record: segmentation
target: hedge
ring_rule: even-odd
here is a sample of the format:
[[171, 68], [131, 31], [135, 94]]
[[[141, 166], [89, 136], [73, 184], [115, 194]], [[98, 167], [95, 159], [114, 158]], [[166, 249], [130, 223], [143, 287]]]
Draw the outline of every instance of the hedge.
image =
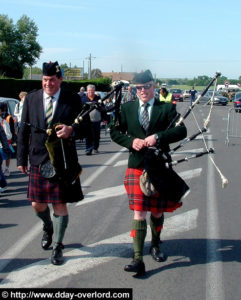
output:
[[[21, 91], [25, 91], [27, 92], [31, 91], [35, 89], [39, 89], [42, 87], [41, 80], [30, 80], [8, 79], [2, 79], [1, 77], [0, 82], [0, 97], [6, 97], [19, 99], [18, 95]], [[61, 87], [66, 90], [70, 90], [74, 92], [79, 92], [80, 88], [84, 85], [85, 89], [88, 84], [93, 84], [96, 86], [96, 90], [99, 91], [110, 91], [111, 87], [110, 85], [111, 83], [111, 79], [106, 77], [105, 78], [101, 78], [88, 80], [72, 81], [63, 80]]]

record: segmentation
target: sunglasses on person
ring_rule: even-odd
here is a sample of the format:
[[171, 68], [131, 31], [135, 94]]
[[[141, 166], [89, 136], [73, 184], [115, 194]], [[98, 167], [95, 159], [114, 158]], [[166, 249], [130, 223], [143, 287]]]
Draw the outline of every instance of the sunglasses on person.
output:
[[142, 90], [142, 89], [146, 90], [151, 88], [152, 86], [152, 84], [146, 84], [144, 85], [136, 86], [137, 91], [138, 90]]

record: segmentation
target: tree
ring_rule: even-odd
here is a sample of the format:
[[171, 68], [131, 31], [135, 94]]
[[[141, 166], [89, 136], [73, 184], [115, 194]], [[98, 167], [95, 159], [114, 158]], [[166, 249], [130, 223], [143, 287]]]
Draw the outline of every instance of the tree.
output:
[[12, 19], [10, 19], [5, 15], [0, 15], [0, 74], [1, 74], [7, 77], [22, 78], [24, 69], [28, 65], [33, 65], [39, 57], [42, 49], [40, 45], [36, 41], [38, 29], [34, 22], [24, 14], [17, 22], [14, 26]]

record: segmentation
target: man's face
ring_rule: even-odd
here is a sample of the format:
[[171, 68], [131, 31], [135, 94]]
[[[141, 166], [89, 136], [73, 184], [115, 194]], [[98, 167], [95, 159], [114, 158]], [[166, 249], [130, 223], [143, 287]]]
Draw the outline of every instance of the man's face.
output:
[[167, 95], [166, 90], [165, 92], [162, 88], [160, 91], [160, 94], [165, 97]]
[[58, 91], [62, 82], [62, 76], [61, 78], [57, 78], [56, 75], [51, 76], [47, 76], [43, 75], [42, 80], [42, 87], [43, 89], [47, 95], [52, 96]]
[[141, 101], [143, 101], [145, 103], [150, 101], [154, 96], [155, 86], [153, 81], [148, 82], [143, 84], [136, 84], [136, 86], [137, 94]]
[[95, 89], [93, 88], [87, 88], [87, 96], [90, 98], [94, 98], [95, 94]]

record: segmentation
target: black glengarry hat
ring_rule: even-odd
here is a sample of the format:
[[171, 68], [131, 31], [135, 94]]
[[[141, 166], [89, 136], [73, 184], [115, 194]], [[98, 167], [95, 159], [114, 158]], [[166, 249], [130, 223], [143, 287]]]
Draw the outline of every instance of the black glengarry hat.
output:
[[51, 61], [48, 63], [43, 63], [43, 70], [42, 68], [43, 75], [47, 76], [51, 76], [55, 75], [59, 78], [62, 77], [62, 73], [59, 65], [57, 61], [53, 63]]
[[151, 72], [149, 71], [151, 70], [146, 70], [146, 71], [139, 73], [136, 74], [133, 79], [133, 83], [138, 84], [143, 84], [154, 80]]

